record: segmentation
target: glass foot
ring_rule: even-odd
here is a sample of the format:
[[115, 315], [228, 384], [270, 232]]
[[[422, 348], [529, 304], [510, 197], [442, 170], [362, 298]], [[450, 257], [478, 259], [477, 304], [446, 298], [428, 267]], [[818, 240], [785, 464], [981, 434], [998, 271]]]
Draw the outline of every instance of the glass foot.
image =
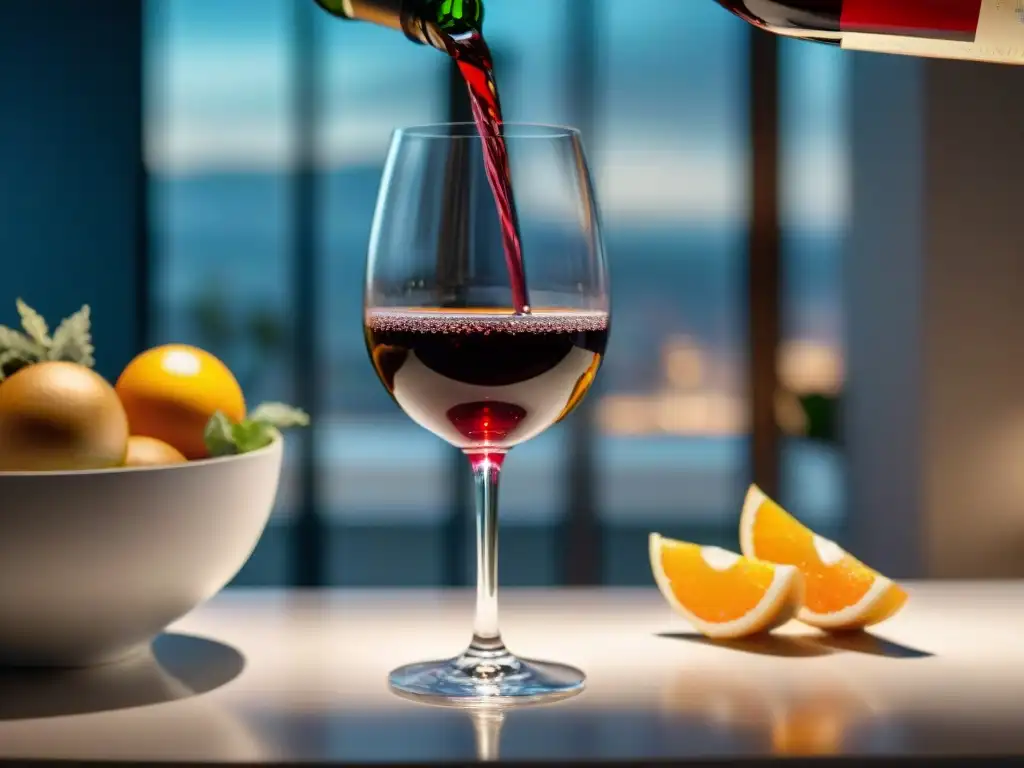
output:
[[441, 661], [423, 662], [402, 666], [389, 674], [389, 683], [398, 693], [419, 699], [440, 700], [463, 704], [486, 704], [503, 698], [511, 704], [573, 696], [584, 688], [585, 676], [579, 669], [555, 663], [519, 659], [504, 648], [490, 651], [470, 649], [457, 658]]

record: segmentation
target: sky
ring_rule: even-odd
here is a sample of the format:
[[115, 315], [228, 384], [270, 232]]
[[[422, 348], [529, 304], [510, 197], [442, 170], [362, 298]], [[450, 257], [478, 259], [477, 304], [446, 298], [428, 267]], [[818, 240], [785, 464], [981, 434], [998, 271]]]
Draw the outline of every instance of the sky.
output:
[[[334, 20], [305, 0], [148, 0], [147, 107], [147, 157], [156, 173], [183, 174], [223, 171], [273, 171], [287, 168], [294, 149], [289, 111], [293, 95], [291, 34], [297, 12], [314, 16], [322, 75], [318, 160], [324, 168], [380, 164], [394, 127], [443, 120], [445, 62], [438, 52], [410, 44], [392, 31]], [[645, 0], [646, 14], [636, 14], [631, 4], [600, 2], [599, 110], [595, 133], [588, 148], [603, 209], [640, 221], [688, 218], [732, 220], [743, 216], [746, 199], [746, 38], [751, 29], [709, 0]], [[843, 223], [848, 212], [844, 106], [845, 60], [840, 50], [786, 41], [783, 50], [784, 195], [787, 215], [813, 226], [830, 227]], [[497, 54], [507, 120], [572, 123], [561, 66], [569, 0], [488, 0], [485, 29]], [[546, 169], [537, 168], [523, 174], [536, 191], [523, 196], [542, 201]]]

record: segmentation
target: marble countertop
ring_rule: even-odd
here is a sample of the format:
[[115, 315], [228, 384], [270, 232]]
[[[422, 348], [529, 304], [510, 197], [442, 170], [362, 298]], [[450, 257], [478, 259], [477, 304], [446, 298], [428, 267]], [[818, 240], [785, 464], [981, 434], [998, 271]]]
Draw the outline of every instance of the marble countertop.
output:
[[0, 760], [196, 763], [450, 764], [489, 760], [536, 762], [685, 763], [729, 759], [742, 766], [782, 756], [901, 758], [1024, 756], [1024, 583], [911, 583], [908, 608], [870, 635], [827, 637], [795, 623], [766, 639], [720, 643], [704, 640], [669, 610], [655, 589], [505, 591], [502, 595], [502, 624], [508, 646], [521, 655], [572, 663], [589, 674], [583, 694], [554, 704], [477, 712], [422, 705], [393, 696], [386, 684], [386, 672], [401, 663], [453, 655], [468, 642], [473, 597], [469, 591], [227, 591], [182, 620], [156, 642], [153, 654], [103, 668], [46, 674], [0, 673]]

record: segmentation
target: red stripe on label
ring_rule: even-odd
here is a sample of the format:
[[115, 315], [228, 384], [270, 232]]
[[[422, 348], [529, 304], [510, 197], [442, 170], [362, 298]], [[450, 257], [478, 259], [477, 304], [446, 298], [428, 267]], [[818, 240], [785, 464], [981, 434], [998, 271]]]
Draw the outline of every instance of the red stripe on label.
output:
[[958, 40], [973, 40], [976, 32], [983, 0], [843, 0], [840, 27], [842, 31], [876, 33]]

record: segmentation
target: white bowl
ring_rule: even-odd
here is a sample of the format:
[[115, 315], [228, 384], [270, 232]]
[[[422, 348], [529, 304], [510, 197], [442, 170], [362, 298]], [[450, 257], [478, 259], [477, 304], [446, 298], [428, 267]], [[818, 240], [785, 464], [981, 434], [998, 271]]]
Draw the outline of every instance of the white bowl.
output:
[[0, 666], [79, 667], [111, 662], [146, 647], [162, 630], [220, 591], [246, 563], [262, 534], [274, 505], [282, 463], [283, 444], [280, 438], [266, 448], [246, 454], [161, 467], [42, 473], [0, 472]]

